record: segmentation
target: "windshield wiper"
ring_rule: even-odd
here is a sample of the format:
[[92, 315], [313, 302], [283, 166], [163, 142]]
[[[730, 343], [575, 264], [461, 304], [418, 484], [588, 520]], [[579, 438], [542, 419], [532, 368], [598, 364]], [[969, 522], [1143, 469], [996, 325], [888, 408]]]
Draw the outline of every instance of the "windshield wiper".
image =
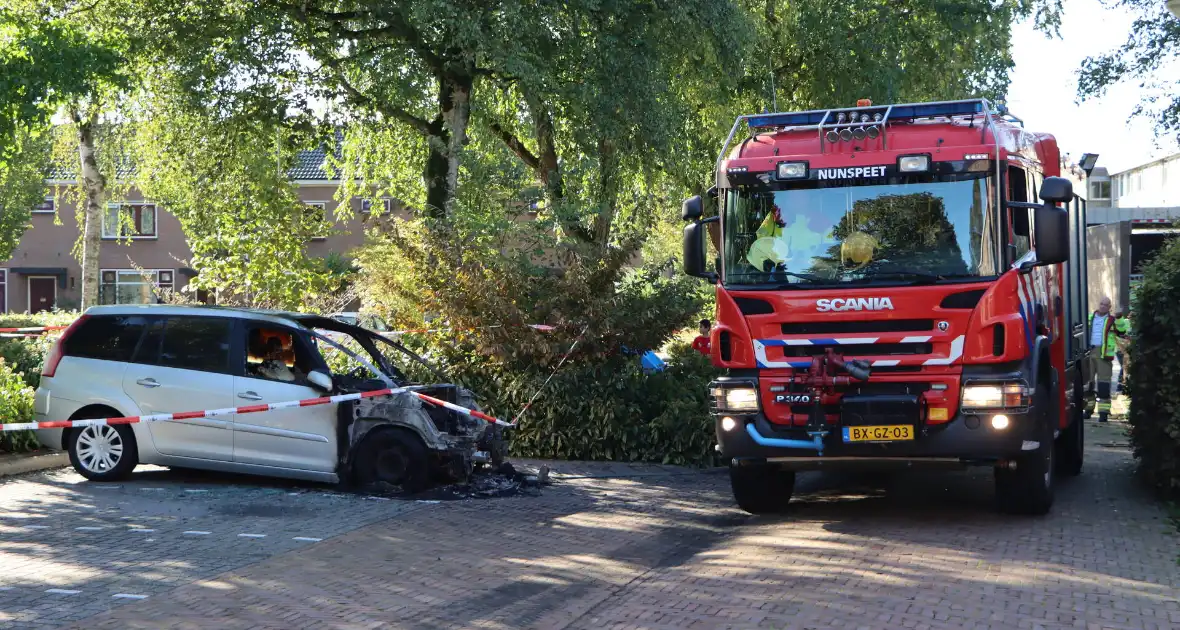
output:
[[[833, 281], [818, 276], [807, 274], [798, 273], [786, 271], [776, 271], [771, 274], [786, 276], [808, 281], [808, 282], [816, 284], [825, 284]], [[798, 286], [798, 284], [787, 283], [779, 286], [776, 288], [794, 287]]]
[[860, 279], [864, 281], [871, 282], [883, 278], [893, 277], [900, 278], [914, 278], [914, 284], [926, 284], [946, 280], [947, 276], [916, 271], [895, 271], [893, 272], [887, 272], [875, 273]]

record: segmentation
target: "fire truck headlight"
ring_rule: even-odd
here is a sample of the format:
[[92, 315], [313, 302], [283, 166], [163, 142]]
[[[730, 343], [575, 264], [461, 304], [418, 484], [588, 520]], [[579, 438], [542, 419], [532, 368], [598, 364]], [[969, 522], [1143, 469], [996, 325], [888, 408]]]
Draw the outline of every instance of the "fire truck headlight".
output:
[[807, 177], [808, 173], [808, 164], [805, 162], [782, 162], [777, 165], [777, 178], [781, 180], [792, 179], [802, 179]]
[[964, 411], [996, 409], [1020, 409], [1027, 408], [1029, 404], [1029, 394], [1028, 387], [1023, 383], [997, 383], [995, 384], [986, 384], [966, 385], [962, 391], [962, 407]]
[[737, 411], [758, 411], [758, 391], [752, 388], [727, 388], [725, 398], [725, 406], [728, 410]]
[[867, 136], [871, 139], [876, 139], [880, 134], [879, 128], [875, 125], [869, 126], [866, 130]]
[[837, 131], [833, 130], [829, 130], [825, 135], [825, 138], [831, 143], [835, 143], [839, 141], [839, 135]]
[[853, 137], [852, 131], [847, 128], [843, 128], [845, 129], [840, 130], [839, 135], [840, 139], [844, 141], [850, 141]]
[[722, 413], [748, 413], [757, 412], [759, 408], [757, 388], [751, 384], [732, 384], [728, 386], [723, 385], [710, 387], [710, 394], [713, 400], [715, 410]]
[[867, 133], [865, 127], [859, 127], [854, 129], [853, 130], [853, 135], [855, 139], [859, 140], [863, 140], [866, 136]]
[[898, 158], [898, 170], [903, 173], [914, 173], [925, 172], [929, 170], [930, 157], [926, 155], [916, 155], [914, 156], [903, 156]]
[[737, 425], [737, 421], [733, 418], [728, 416], [724, 416], [721, 421], [721, 426], [722, 430], [728, 432], [733, 430]]

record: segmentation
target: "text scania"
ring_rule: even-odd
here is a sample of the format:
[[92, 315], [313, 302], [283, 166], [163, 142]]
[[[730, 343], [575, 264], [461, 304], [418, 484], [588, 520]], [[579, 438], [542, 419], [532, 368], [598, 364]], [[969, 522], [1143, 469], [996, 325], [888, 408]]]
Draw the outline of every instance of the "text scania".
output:
[[823, 180], [830, 179], [845, 179], [863, 177], [884, 177], [886, 174], [886, 166], [871, 166], [867, 167], [833, 168], [825, 168], [817, 169], [817, 179]]
[[844, 298], [820, 299], [816, 301], [817, 312], [837, 311], [865, 311], [894, 310], [890, 297], [873, 297], [871, 298]]

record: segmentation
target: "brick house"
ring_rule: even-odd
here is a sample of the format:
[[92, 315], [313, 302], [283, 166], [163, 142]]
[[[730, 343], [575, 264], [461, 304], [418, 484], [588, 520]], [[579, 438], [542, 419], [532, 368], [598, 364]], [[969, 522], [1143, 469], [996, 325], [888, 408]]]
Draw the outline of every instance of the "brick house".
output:
[[[133, 189], [124, 200], [111, 200], [103, 226], [104, 241], [100, 253], [101, 303], [140, 303], [155, 302], [157, 288], [182, 290], [196, 274], [188, 262], [192, 254], [178, 219], [161, 206]], [[65, 309], [79, 308], [81, 294], [81, 265], [72, 253], [81, 229], [73, 204], [62, 202], [59, 208], [51, 195], [33, 210], [29, 226], [11, 258], [0, 265], [0, 312], [37, 312], [57, 307]], [[337, 181], [329, 178], [322, 169], [324, 151], [301, 151], [296, 166], [289, 171], [292, 181], [297, 184], [299, 197], [310, 206], [323, 210], [328, 220], [335, 224], [332, 235], [307, 243], [307, 256], [322, 257], [332, 253], [346, 254], [363, 242], [368, 203], [352, 198], [354, 216], [346, 224], [335, 220]], [[129, 243], [117, 241], [120, 211], [128, 213], [133, 227]], [[47, 186], [76, 184], [72, 179], [49, 179]]]

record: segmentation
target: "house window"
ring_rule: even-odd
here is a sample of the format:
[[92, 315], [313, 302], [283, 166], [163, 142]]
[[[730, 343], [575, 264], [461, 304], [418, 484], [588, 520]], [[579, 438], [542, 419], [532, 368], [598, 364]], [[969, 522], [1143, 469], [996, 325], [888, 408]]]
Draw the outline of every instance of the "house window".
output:
[[148, 304], [157, 303], [164, 293], [174, 289], [174, 270], [169, 269], [157, 270], [125, 270], [107, 269], [101, 271], [100, 304]]
[[1110, 199], [1111, 195], [1111, 181], [1095, 181], [1091, 182], [1091, 197], [1094, 199]]
[[0, 312], [8, 312], [7, 305], [7, 289], [8, 269], [0, 269]]
[[46, 196], [42, 202], [33, 207], [32, 212], [35, 214], [53, 214], [55, 211], [55, 200], [53, 196]]
[[330, 228], [326, 213], [326, 202], [306, 202], [307, 214], [313, 226], [313, 235], [310, 240], [317, 241], [321, 241], [326, 240], [326, 236]]
[[108, 239], [125, 238], [140, 239], [157, 237], [157, 210], [155, 204], [109, 204], [103, 222], [103, 237]]
[[[392, 199], [388, 198], [382, 198], [381, 200], [383, 207], [383, 211], [387, 214], [391, 213], [392, 209]], [[368, 199], [362, 199], [361, 208], [362, 213], [371, 213], [371, 208], [372, 202]]]

